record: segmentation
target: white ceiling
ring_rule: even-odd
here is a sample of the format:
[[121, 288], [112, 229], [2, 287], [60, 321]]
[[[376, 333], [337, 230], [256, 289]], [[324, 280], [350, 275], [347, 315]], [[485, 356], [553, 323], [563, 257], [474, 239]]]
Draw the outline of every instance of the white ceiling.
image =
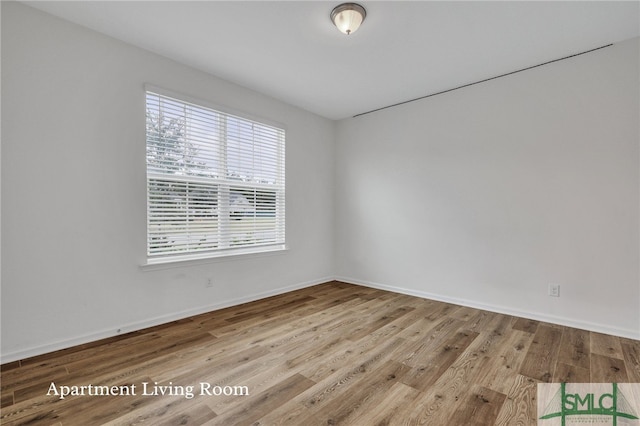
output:
[[329, 14], [339, 1], [256, 1], [135, 1], [24, 2], [34, 7], [276, 98], [331, 119], [340, 119], [389, 105], [538, 64], [640, 35], [640, 2], [581, 1], [565, 2], [501, 2], [361, 1], [368, 14], [362, 27], [349, 37], [341, 33], [329, 21]]

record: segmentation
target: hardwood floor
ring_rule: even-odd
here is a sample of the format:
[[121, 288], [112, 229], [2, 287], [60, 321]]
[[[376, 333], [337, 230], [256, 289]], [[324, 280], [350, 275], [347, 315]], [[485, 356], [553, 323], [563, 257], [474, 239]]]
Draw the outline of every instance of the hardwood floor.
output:
[[[313, 287], [13, 363], [1, 365], [1, 424], [6, 425], [135, 425], [355, 425], [536, 425], [536, 385], [540, 382], [640, 382], [640, 341], [620, 338], [337, 282], [331, 282]], [[61, 386], [84, 386], [85, 395], [54, 396], [52, 381], [56, 393], [68, 390]], [[112, 387], [117, 396], [92, 394], [87, 385]], [[193, 398], [187, 391], [193, 386]]]

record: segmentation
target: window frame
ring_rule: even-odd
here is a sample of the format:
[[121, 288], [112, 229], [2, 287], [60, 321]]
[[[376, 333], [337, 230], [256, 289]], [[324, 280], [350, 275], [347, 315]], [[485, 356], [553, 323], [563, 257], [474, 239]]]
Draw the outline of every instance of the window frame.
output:
[[[145, 244], [146, 260], [142, 266], [149, 266], [188, 262], [215, 261], [230, 257], [271, 254], [288, 250], [286, 239], [286, 127], [281, 123], [215, 104], [207, 101], [145, 83], [143, 92], [145, 117], [145, 203], [146, 207], [145, 224]], [[237, 192], [243, 188], [252, 189], [256, 192], [263, 190], [274, 191], [275, 208], [274, 213], [276, 242], [243, 246], [216, 248], [204, 251], [189, 251], [181, 253], [150, 254], [150, 180], [155, 179], [162, 179], [163, 174], [150, 172], [147, 157], [147, 98], [148, 94], [156, 95], [206, 109], [234, 119], [245, 120], [277, 129], [282, 132], [282, 139], [278, 144], [278, 161], [276, 168], [280, 170], [281, 184], [270, 184], [236, 181], [223, 176], [213, 179], [223, 183], [219, 187], [226, 186], [228, 199], [234, 186]], [[184, 176], [178, 175], [174, 180], [197, 182], [202, 179], [196, 176]], [[218, 212], [218, 221], [223, 214], [228, 215], [224, 223], [228, 226], [232, 219], [230, 212]], [[226, 151], [229, 143], [228, 134], [221, 141], [221, 149]], [[225, 225], [217, 224], [219, 234], [221, 229]], [[172, 176], [166, 173], [165, 177]]]

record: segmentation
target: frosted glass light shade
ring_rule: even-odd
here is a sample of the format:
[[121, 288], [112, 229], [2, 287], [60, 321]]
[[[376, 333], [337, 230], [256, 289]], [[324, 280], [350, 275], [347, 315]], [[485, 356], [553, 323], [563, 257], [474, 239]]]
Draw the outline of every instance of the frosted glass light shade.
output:
[[361, 5], [354, 3], [344, 3], [334, 8], [331, 14], [331, 20], [338, 29], [345, 34], [349, 35], [356, 31], [364, 20], [366, 16], [366, 11]]

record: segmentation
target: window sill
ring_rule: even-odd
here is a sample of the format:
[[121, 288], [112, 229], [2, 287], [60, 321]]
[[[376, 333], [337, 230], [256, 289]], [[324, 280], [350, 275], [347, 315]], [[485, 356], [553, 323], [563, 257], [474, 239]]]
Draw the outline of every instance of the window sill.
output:
[[143, 271], [150, 271], [163, 269], [190, 266], [194, 265], [234, 260], [244, 260], [251, 258], [281, 254], [289, 250], [288, 245], [275, 245], [277, 246], [249, 248], [234, 250], [232, 252], [210, 253], [196, 254], [158, 258], [148, 258], [145, 263], [141, 264], [140, 267]]

